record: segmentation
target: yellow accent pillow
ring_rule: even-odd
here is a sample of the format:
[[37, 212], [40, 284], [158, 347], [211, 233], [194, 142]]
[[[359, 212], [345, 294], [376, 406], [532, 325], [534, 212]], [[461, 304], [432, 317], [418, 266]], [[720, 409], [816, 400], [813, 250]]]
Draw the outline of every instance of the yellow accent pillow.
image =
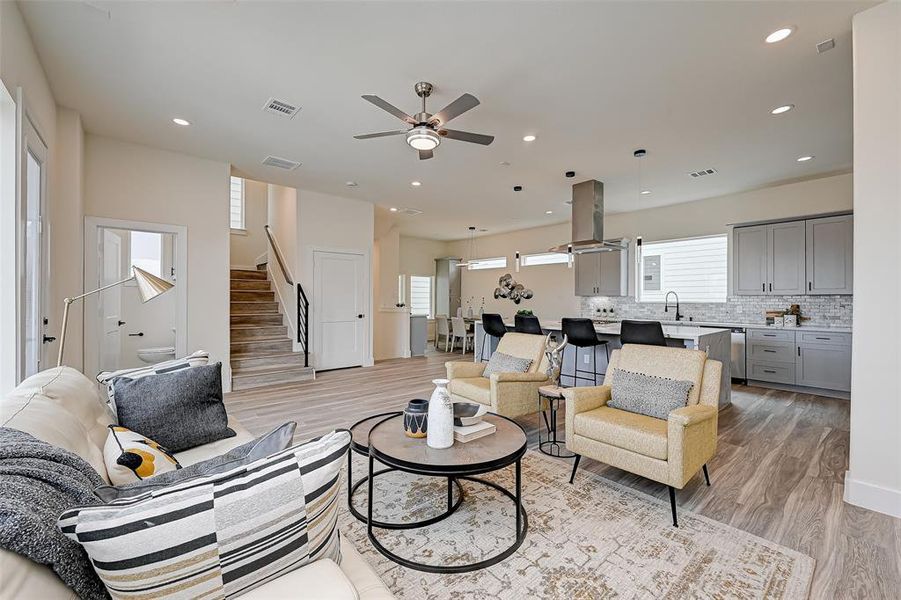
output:
[[112, 484], [117, 486], [144, 480], [159, 474], [182, 468], [171, 452], [152, 440], [121, 426], [109, 425], [110, 431], [104, 447], [104, 460], [109, 478]]

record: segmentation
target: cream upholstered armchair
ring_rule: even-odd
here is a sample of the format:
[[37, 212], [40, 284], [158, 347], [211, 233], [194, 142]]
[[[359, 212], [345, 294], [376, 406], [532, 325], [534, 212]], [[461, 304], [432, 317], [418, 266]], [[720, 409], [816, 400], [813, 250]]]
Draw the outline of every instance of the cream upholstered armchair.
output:
[[[674, 491], [681, 488], [702, 469], [706, 482], [710, 485], [706, 464], [713, 456], [716, 450], [718, 405], [722, 367], [720, 362], [708, 359], [704, 351], [676, 348], [628, 344], [612, 353], [603, 386], [570, 388], [563, 391], [566, 402], [566, 442], [568, 449], [576, 454], [570, 484], [574, 479], [582, 455], [668, 485], [674, 526], [678, 526]], [[673, 410], [665, 420], [621, 410], [607, 406], [612, 394], [614, 376], [616, 369], [693, 382], [686, 406]]]
[[503, 416], [512, 418], [538, 412], [538, 388], [549, 383], [546, 373], [545, 336], [516, 333], [506, 333], [500, 340], [495, 351], [520, 358], [526, 358], [532, 361], [528, 371], [524, 373], [494, 373], [488, 378], [481, 376], [487, 364], [467, 361], [446, 362], [447, 377], [450, 381], [448, 388], [453, 401], [471, 401], [487, 405], [491, 411]]

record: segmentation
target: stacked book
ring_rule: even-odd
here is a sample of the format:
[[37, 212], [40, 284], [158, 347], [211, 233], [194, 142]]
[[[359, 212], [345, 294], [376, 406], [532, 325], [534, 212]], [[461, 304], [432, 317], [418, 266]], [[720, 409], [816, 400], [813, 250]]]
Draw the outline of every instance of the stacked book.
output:
[[496, 431], [496, 426], [492, 423], [482, 420], [482, 415], [472, 417], [454, 418], [454, 440], [463, 443], [468, 442], [492, 434]]

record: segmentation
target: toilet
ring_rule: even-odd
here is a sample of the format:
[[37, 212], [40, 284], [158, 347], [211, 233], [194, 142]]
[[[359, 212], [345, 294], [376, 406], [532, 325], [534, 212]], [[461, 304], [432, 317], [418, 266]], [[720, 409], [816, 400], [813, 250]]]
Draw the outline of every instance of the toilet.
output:
[[153, 364], [169, 360], [174, 359], [176, 354], [174, 347], [159, 347], [155, 348], [151, 348], [139, 349], [137, 352], [138, 357], [144, 362], [149, 364]]

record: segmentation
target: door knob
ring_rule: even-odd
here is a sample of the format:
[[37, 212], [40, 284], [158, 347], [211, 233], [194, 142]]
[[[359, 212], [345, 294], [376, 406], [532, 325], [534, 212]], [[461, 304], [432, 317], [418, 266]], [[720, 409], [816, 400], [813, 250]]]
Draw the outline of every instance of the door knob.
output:
[[121, 326], [126, 324], [126, 322], [121, 320], [118, 321], [118, 326]]
[[44, 335], [42, 341], [42, 343], [50, 343], [54, 342], [57, 338], [56, 337]]
[[364, 315], [363, 314], [359, 314], [358, 313], [357, 318], [360, 319], [364, 318]]

